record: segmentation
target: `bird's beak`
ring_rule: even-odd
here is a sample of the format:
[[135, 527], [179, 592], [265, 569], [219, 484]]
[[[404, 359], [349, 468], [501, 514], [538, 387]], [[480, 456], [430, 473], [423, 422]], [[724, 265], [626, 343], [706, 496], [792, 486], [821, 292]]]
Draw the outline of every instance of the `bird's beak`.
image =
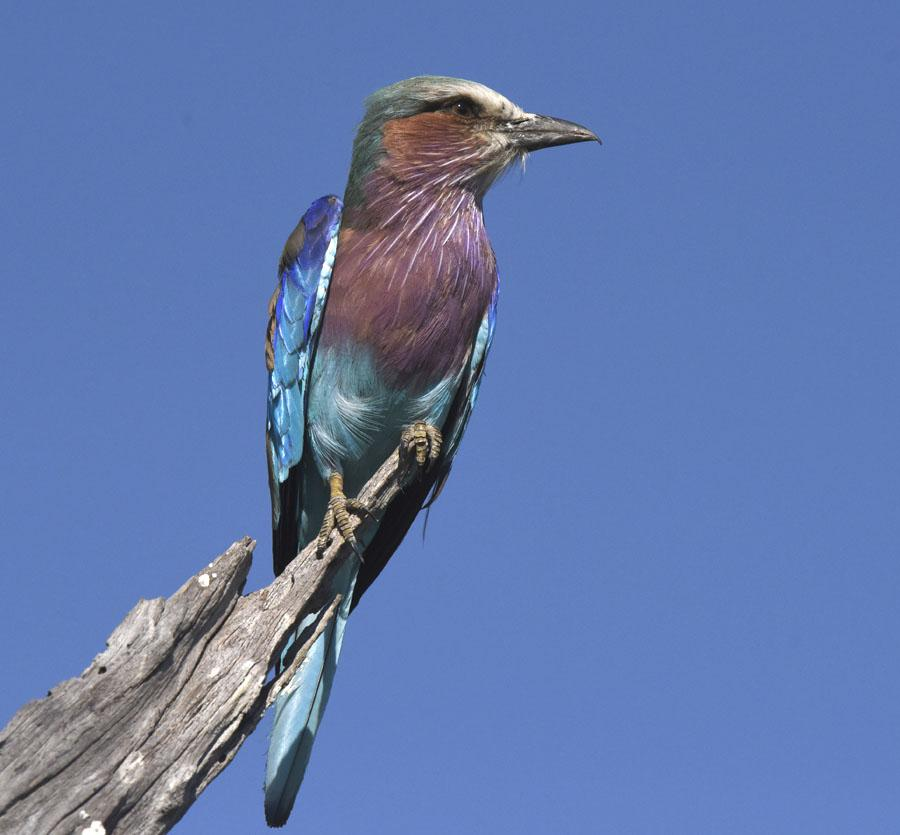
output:
[[528, 114], [524, 117], [504, 123], [501, 128], [502, 132], [515, 147], [524, 151], [531, 151], [553, 146], [589, 141], [601, 142], [594, 132], [583, 126], [570, 121], [537, 114]]

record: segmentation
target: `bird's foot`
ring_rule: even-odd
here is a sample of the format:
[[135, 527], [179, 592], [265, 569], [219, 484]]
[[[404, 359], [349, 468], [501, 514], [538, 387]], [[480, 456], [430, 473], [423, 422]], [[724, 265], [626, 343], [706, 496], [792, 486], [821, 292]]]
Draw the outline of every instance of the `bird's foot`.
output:
[[348, 499], [343, 491], [343, 475], [334, 472], [329, 476], [330, 497], [327, 509], [317, 539], [316, 555], [321, 557], [328, 546], [332, 533], [335, 529], [351, 547], [362, 561], [362, 557], [350, 518], [351, 515], [361, 517], [370, 513], [362, 503], [354, 499]]
[[413, 461], [423, 471], [429, 470], [439, 458], [443, 441], [441, 432], [434, 426], [423, 422], [416, 422], [407, 427], [402, 431], [400, 444], [401, 454], [406, 461], [407, 468], [411, 467]]

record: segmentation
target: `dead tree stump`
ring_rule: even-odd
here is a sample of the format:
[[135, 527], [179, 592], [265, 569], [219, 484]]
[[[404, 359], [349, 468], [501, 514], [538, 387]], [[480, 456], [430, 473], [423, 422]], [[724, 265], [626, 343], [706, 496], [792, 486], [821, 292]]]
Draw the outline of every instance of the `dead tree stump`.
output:
[[[314, 544], [306, 548], [271, 585], [243, 597], [255, 542], [246, 537], [186, 581], [169, 599], [140, 600], [108, 638], [107, 646], [81, 675], [58, 684], [46, 697], [24, 705], [0, 733], [0, 833], [50, 833], [96, 835], [113, 832], [141, 835], [167, 832], [230, 761], [284, 686], [340, 600], [330, 598], [328, 580], [343, 560], [357, 557], [338, 537], [320, 559], [316, 557]], [[360, 496], [376, 520], [401, 488], [396, 451], [364, 488]], [[317, 629], [283, 676], [266, 680], [283, 642], [299, 619], [318, 612]], [[375, 524], [367, 517], [359, 525]]]

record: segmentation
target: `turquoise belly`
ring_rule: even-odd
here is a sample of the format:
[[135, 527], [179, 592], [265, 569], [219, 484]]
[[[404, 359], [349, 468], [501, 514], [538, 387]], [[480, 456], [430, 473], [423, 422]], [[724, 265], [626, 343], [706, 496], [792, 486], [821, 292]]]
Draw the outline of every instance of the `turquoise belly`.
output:
[[404, 427], [417, 421], [423, 421], [441, 428], [444, 422], [460, 381], [460, 374], [439, 381], [418, 391], [412, 392], [387, 387], [379, 376], [370, 352], [364, 348], [330, 348], [319, 349], [312, 372], [307, 415], [307, 442], [313, 465], [305, 470], [300, 533], [301, 545], [311, 541], [318, 532], [328, 501], [326, 478], [333, 470], [343, 473], [345, 493], [351, 497], [357, 493], [397, 446]]

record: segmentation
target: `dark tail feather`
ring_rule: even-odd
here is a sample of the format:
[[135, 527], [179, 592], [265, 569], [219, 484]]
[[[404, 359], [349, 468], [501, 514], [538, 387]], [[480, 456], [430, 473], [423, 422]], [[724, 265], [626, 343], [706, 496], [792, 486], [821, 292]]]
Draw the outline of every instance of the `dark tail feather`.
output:
[[355, 608], [363, 594], [379, 575], [405, 536], [419, 512], [425, 504], [429, 493], [440, 475], [439, 473], [428, 474], [407, 486], [401, 494], [394, 498], [381, 520], [376, 534], [365, 550], [365, 561], [360, 569], [355, 588], [351, 609]]

